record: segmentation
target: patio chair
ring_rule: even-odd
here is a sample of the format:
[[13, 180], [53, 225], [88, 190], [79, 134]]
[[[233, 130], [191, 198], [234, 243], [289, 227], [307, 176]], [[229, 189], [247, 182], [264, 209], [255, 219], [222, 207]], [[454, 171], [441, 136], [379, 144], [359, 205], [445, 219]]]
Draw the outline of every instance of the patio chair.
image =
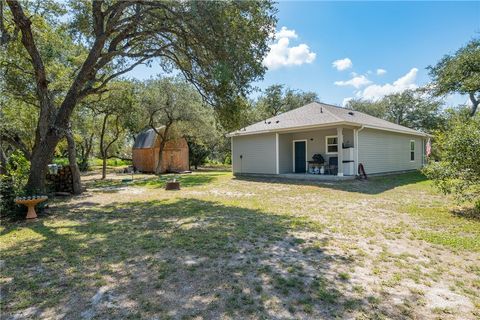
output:
[[336, 175], [338, 171], [338, 157], [330, 157], [328, 160], [328, 164], [326, 167], [326, 173], [330, 175]]

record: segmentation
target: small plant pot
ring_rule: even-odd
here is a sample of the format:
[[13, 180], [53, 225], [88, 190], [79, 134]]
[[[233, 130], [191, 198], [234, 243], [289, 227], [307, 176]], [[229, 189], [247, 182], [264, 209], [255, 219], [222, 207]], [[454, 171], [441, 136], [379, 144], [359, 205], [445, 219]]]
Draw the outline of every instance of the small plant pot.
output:
[[165, 190], [180, 190], [180, 182], [176, 181], [169, 181], [171, 182], [167, 182], [166, 185]]

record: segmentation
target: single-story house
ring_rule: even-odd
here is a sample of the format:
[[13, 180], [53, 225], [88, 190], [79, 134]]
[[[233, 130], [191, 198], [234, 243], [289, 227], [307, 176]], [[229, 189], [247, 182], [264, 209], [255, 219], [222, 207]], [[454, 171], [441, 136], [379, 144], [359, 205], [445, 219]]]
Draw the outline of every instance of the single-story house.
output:
[[420, 169], [425, 162], [425, 147], [429, 135], [421, 132], [374, 117], [361, 112], [322, 103], [314, 102], [227, 134], [231, 139], [232, 161], [233, 173], [237, 175], [246, 174], [277, 175], [296, 173], [306, 174], [319, 173], [341, 176], [354, 176], [358, 174], [358, 168], [361, 163], [367, 174], [377, 174]]
[[[134, 168], [140, 172], [151, 173], [155, 172], [158, 165], [159, 157], [159, 153], [161, 138], [152, 128], [139, 133], [136, 137], [132, 150], [132, 160]], [[167, 141], [162, 152], [162, 168], [161, 172], [180, 172], [189, 170], [189, 149], [186, 139], [182, 138], [172, 139]], [[163, 130], [163, 126], [162, 128], [156, 130]]]

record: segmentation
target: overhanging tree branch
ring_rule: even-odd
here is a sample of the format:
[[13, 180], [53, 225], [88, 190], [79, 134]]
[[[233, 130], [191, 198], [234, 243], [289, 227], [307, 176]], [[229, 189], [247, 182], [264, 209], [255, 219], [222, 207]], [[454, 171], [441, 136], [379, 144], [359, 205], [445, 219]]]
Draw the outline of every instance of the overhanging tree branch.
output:
[[31, 153], [28, 147], [27, 146], [17, 134], [9, 133], [5, 132], [1, 132], [0, 135], [0, 140], [1, 140], [9, 144], [23, 153], [25, 157], [29, 160], [31, 157]]

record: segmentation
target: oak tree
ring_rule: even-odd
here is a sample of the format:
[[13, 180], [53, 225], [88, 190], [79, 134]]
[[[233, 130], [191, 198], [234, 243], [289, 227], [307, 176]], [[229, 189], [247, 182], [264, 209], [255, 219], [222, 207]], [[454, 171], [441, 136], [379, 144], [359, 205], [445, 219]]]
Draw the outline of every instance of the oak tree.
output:
[[451, 55], [445, 55], [436, 65], [428, 67], [430, 75], [433, 79], [432, 88], [433, 95], [442, 96], [454, 93], [464, 94], [468, 95], [472, 105], [470, 112], [470, 116], [474, 116], [480, 103], [480, 39], [472, 39], [467, 45], [457, 50], [455, 54]]
[[201, 97], [192, 85], [177, 77], [177, 78], [163, 78], [148, 81], [143, 89], [140, 93], [140, 104], [142, 108], [147, 116], [146, 123], [148, 123], [148, 127], [152, 129], [160, 140], [158, 158], [159, 160], [156, 169], [156, 173], [161, 173], [163, 169], [162, 157], [165, 146], [167, 142], [173, 139], [182, 137], [181, 128], [182, 123], [188, 122], [188, 126], [199, 125], [192, 122], [198, 118], [200, 108], [202, 108], [203, 102]]
[[[8, 34], [6, 46], [21, 44], [23, 48], [14, 63], [24, 69], [24, 74], [30, 78], [26, 86], [34, 89], [31, 101], [39, 107], [34, 146], [30, 158], [31, 166], [27, 187], [31, 190], [44, 190], [47, 164], [51, 162], [56, 145], [68, 129], [70, 118], [77, 105], [88, 96], [104, 92], [110, 81], [132, 70], [157, 58], [163, 71], [177, 70], [201, 92], [205, 99], [221, 110], [222, 105], [216, 102], [248, 93], [251, 82], [260, 79], [266, 69], [261, 62], [268, 49], [268, 45], [275, 23], [275, 11], [270, 1], [229, 1], [221, 2], [199, 1], [76, 1], [67, 3], [65, 9], [68, 19], [60, 15], [50, 15], [49, 19], [39, 19], [42, 15], [32, 10], [30, 4], [11, 0], [6, 0], [8, 7], [3, 9], [2, 23], [7, 24], [4, 28]], [[51, 44], [49, 38], [39, 41], [39, 23], [47, 23], [60, 30], [68, 30], [65, 42], [73, 41], [79, 53], [69, 59], [57, 59], [73, 69], [73, 73], [67, 72], [59, 88], [52, 86], [51, 78], [52, 72], [46, 62], [49, 51], [41, 48]], [[44, 13], [48, 15], [53, 9], [48, 6]]]

